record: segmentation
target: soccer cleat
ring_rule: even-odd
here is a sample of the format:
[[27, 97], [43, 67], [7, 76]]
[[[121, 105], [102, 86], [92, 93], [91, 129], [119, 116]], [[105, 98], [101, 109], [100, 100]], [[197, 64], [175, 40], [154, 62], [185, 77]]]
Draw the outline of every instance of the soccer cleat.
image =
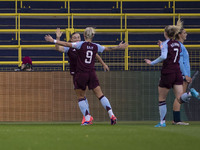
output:
[[191, 88], [190, 91], [192, 96], [198, 99], [199, 101], [200, 99], [200, 97], [198, 92], [193, 88]]
[[173, 120], [172, 125], [189, 125], [189, 123], [183, 122], [174, 122]]
[[[83, 116], [82, 123], [83, 124], [86, 120], [85, 121], [85, 116]], [[92, 122], [93, 118], [91, 115], [91, 120]]]
[[83, 124], [86, 120], [85, 121], [85, 116], [83, 116], [82, 123]]
[[92, 124], [93, 118], [92, 116], [91, 116], [89, 121], [86, 121], [84, 115], [83, 117], [82, 124], [80, 125], [92, 125], [93, 123]]
[[153, 127], [166, 127], [166, 124], [164, 122], [163, 124], [159, 123]]
[[113, 114], [111, 118], [110, 117], [111, 123], [111, 125], [115, 125], [117, 121], [117, 119]]
[[92, 125], [93, 124], [92, 121], [85, 121], [85, 122], [81, 124], [83, 126], [88, 125]]

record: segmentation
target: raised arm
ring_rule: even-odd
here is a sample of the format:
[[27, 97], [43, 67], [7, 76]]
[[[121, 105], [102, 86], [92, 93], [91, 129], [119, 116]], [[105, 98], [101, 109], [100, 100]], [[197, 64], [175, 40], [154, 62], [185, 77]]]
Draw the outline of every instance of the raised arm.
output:
[[128, 43], [123, 43], [123, 40], [118, 46], [112, 47], [105, 47], [104, 51], [117, 50], [122, 50], [128, 47]]
[[[57, 28], [55, 34], [56, 32], [56, 40], [59, 41], [60, 41], [60, 37], [62, 36], [63, 32], [60, 31], [60, 28]], [[57, 51], [64, 53], [64, 47], [62, 46], [57, 45], [59, 44], [55, 44], [55, 47]]]
[[96, 53], [96, 58], [102, 65], [104, 69], [104, 71], [109, 71], [109, 67], [105, 64], [101, 57], [97, 54]]
[[162, 45], [162, 41], [158, 40], [158, 43], [157, 43], [160, 48], [161, 50], [163, 46]]
[[70, 42], [66, 42], [53, 39], [50, 35], [45, 35], [45, 40], [48, 42], [54, 43], [65, 47], [72, 47], [72, 44]]

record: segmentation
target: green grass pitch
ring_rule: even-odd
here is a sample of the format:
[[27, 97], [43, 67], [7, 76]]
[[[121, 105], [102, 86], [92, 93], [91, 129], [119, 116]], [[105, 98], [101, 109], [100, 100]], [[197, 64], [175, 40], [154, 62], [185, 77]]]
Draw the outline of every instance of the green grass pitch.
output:
[[114, 126], [110, 126], [108, 122], [99, 123], [101, 122], [94, 122], [94, 124], [90, 126], [82, 126], [78, 123], [0, 123], [0, 150], [174, 150], [200, 150], [200, 122], [190, 122], [190, 126], [177, 126], [173, 125], [169, 122], [167, 122], [167, 127], [163, 128], [155, 128], [154, 126], [157, 122], [148, 121], [142, 122], [118, 122], [118, 124]]

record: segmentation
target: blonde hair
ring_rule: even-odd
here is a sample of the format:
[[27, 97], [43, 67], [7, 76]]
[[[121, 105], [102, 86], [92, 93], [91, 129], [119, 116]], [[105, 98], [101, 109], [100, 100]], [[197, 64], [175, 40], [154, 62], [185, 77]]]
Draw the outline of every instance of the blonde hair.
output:
[[93, 38], [95, 33], [95, 29], [91, 27], [87, 27], [84, 32], [84, 37], [87, 39], [92, 39]]
[[171, 39], [175, 39], [175, 36], [180, 32], [183, 27], [183, 23], [180, 19], [177, 21], [177, 25], [169, 25], [165, 27], [165, 32], [166, 32], [168, 37]]

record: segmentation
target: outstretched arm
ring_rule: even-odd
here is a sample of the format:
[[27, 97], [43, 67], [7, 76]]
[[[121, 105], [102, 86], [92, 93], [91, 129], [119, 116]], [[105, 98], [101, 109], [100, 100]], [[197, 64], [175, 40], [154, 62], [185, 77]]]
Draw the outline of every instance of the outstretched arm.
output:
[[152, 61], [148, 59], [144, 59], [145, 62], [149, 65], [154, 65], [161, 62], [167, 58], [165, 57], [163, 57], [162, 55], [156, 59]]
[[128, 47], [128, 43], [123, 43], [123, 40], [118, 46], [112, 47], [105, 47], [104, 51], [105, 49], [105, 51], [116, 50], [122, 50]]
[[151, 60], [147, 59], [144, 59], [145, 62], [149, 65], [151, 65]]
[[168, 51], [168, 47], [166, 43], [165, 44], [164, 46], [160, 40], [158, 43], [158, 44], [161, 50], [161, 56], [160, 56], [156, 59], [152, 61], [148, 59], [144, 59], [145, 62], [150, 65], [154, 65], [161, 62], [167, 58]]
[[[62, 36], [63, 32], [60, 31], [60, 28], [57, 28], [55, 34], [56, 32], [56, 40], [59, 41], [60, 41], [60, 37]], [[64, 53], [64, 47], [62, 46], [57, 45], [59, 44], [55, 44], [55, 47], [57, 51]]]
[[55, 40], [49, 35], [45, 35], [45, 40], [48, 42], [54, 43], [65, 47], [72, 47], [72, 44], [68, 42], [61, 41], [57, 40]]
[[96, 53], [96, 58], [102, 65], [104, 69], [104, 71], [109, 71], [109, 67], [105, 64], [101, 57], [97, 54]]

